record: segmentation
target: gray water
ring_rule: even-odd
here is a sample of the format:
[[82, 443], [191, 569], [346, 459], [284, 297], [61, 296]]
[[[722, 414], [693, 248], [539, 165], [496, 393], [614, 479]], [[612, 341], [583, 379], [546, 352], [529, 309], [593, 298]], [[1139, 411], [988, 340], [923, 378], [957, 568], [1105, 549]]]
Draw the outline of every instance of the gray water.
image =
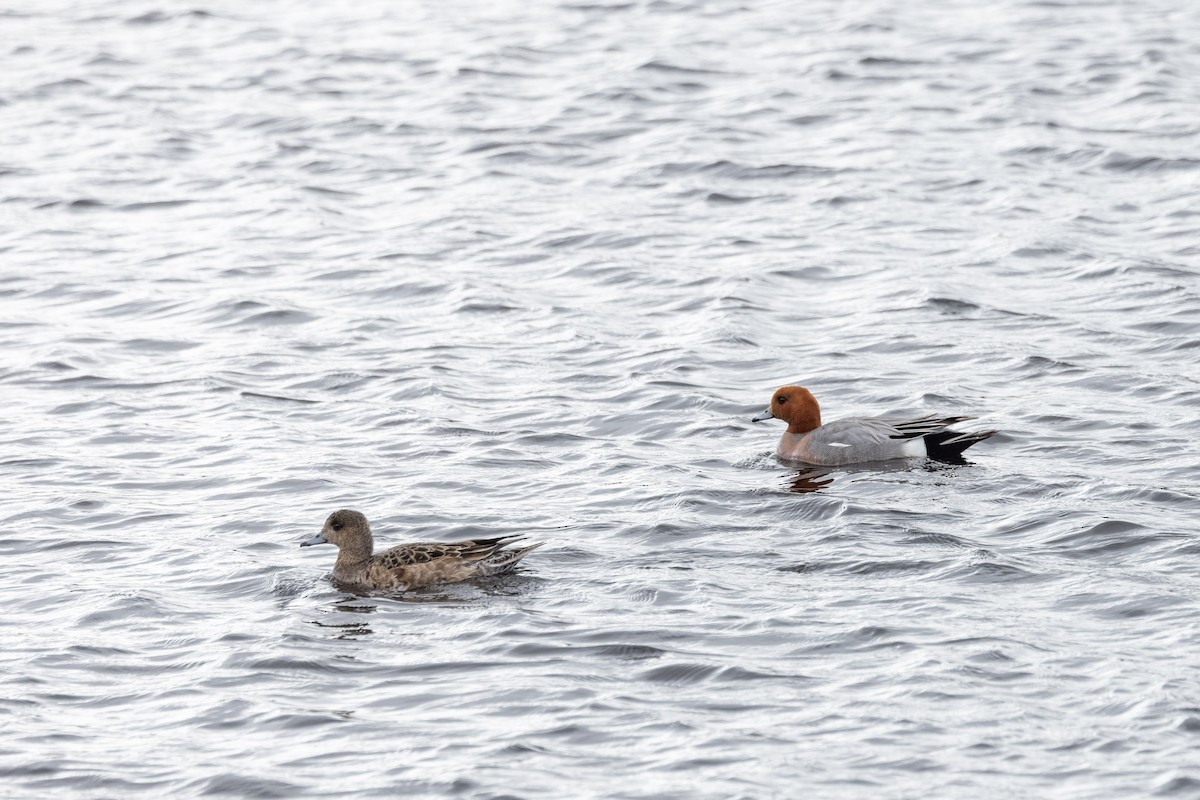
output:
[[[0, 795], [5, 797], [922, 798], [1200, 797], [1200, 469], [1200, 11], [1188, 0], [765, 2], [161, 2], [53, 0], [0, 10]], [[858, 414], [970, 414], [1002, 433], [968, 451], [969, 464], [904, 463], [812, 472], [774, 459], [780, 427], [748, 422], [779, 384], [811, 387], [829, 419]], [[381, 544], [519, 533], [549, 543], [510, 576], [389, 596], [347, 594], [329, 581], [334, 549], [297, 547], [339, 506], [365, 511]]]

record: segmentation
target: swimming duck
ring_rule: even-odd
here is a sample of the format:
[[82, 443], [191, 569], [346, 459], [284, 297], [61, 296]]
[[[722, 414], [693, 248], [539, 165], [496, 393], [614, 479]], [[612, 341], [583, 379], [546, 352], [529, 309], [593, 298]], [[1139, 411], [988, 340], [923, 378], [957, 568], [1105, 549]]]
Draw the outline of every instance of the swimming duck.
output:
[[927, 457], [948, 461], [960, 461], [966, 448], [993, 435], [995, 430], [967, 432], [947, 430], [948, 426], [974, 418], [965, 416], [945, 417], [930, 415], [912, 419], [873, 417], [846, 418], [822, 425], [819, 405], [810, 391], [801, 386], [785, 386], [775, 391], [768, 409], [751, 419], [755, 422], [777, 417], [789, 424], [775, 451], [780, 458], [819, 465], [834, 466], [870, 461]]
[[344, 509], [333, 512], [327, 519], [321, 532], [301, 542], [301, 547], [330, 543], [338, 546], [339, 552], [333, 571], [334, 581], [368, 588], [403, 591], [432, 584], [450, 583], [509, 572], [524, 557], [545, 543], [539, 543], [515, 549], [505, 549], [523, 536], [510, 536], [445, 543], [429, 542], [401, 544], [374, 555], [371, 528], [365, 516], [357, 511]]

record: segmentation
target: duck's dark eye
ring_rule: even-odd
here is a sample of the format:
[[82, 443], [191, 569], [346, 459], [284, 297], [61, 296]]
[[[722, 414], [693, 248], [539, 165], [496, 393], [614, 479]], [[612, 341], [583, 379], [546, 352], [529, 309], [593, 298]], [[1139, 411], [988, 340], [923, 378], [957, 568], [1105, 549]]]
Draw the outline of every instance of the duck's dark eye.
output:
[[781, 405], [786, 404], [786, 403], [788, 399], [787, 397], [780, 397], [776, 399], [777, 404]]
[[343, 527], [343, 523], [340, 521], [335, 521], [331, 523], [331, 527], [336, 531], [340, 531]]

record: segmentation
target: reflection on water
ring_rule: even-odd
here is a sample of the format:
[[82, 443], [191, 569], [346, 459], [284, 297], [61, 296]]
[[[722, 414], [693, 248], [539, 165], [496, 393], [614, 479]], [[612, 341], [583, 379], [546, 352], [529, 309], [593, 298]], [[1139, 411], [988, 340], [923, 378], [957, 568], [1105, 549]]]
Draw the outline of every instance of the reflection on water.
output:
[[788, 491], [796, 493], [811, 493], [820, 491], [834, 482], [834, 478], [829, 477], [830, 472], [814, 468], [808, 468], [800, 471], [788, 477]]
[[975, 463], [960, 457], [952, 460], [930, 458], [918, 460], [897, 460], [848, 465], [836, 468], [807, 466], [787, 477], [787, 491], [797, 493], [810, 493], [819, 492], [831, 486], [839, 475], [903, 473], [917, 470], [931, 473], [948, 472], [950, 467], [970, 466]]
[[353, 604], [349, 603], [338, 603], [333, 607], [337, 610], [349, 613], [368, 614], [376, 611], [378, 607], [376, 604], [366, 603]]
[[317, 627], [337, 632], [335, 639], [355, 639], [374, 633], [367, 622], [362, 620], [350, 620], [338, 619], [338, 615], [368, 615], [377, 611], [379, 604], [370, 602], [348, 602], [346, 598], [341, 598], [333, 603], [327, 619], [314, 619], [309, 622]]
[[365, 623], [361, 622], [337, 623], [323, 622], [319, 620], [312, 620], [311, 624], [324, 629], [329, 629], [339, 632], [332, 638], [339, 639], [352, 639], [364, 636], [373, 633], [372, 629]]

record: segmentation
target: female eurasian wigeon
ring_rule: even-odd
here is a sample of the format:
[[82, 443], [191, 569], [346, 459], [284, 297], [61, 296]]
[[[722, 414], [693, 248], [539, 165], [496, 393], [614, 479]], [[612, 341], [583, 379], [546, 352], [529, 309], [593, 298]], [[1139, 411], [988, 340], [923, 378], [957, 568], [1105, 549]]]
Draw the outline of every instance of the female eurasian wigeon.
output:
[[948, 426], [974, 418], [965, 416], [951, 417], [926, 416], [913, 419], [871, 417], [846, 418], [822, 425], [819, 406], [811, 392], [800, 386], [784, 386], [774, 393], [769, 408], [751, 420], [756, 422], [776, 417], [788, 423], [788, 429], [782, 436], [776, 452], [780, 458], [827, 466], [900, 458], [929, 457], [941, 460], [958, 461], [966, 448], [993, 435], [995, 430], [964, 432], [947, 430]]
[[426, 542], [399, 545], [373, 555], [373, 538], [369, 523], [361, 512], [340, 509], [329, 516], [321, 532], [301, 542], [301, 547], [330, 543], [338, 546], [339, 552], [333, 571], [334, 581], [366, 588], [403, 591], [432, 584], [450, 583], [510, 572], [520, 560], [544, 543], [539, 543], [511, 550], [504, 548], [523, 537], [511, 536], [446, 543]]

